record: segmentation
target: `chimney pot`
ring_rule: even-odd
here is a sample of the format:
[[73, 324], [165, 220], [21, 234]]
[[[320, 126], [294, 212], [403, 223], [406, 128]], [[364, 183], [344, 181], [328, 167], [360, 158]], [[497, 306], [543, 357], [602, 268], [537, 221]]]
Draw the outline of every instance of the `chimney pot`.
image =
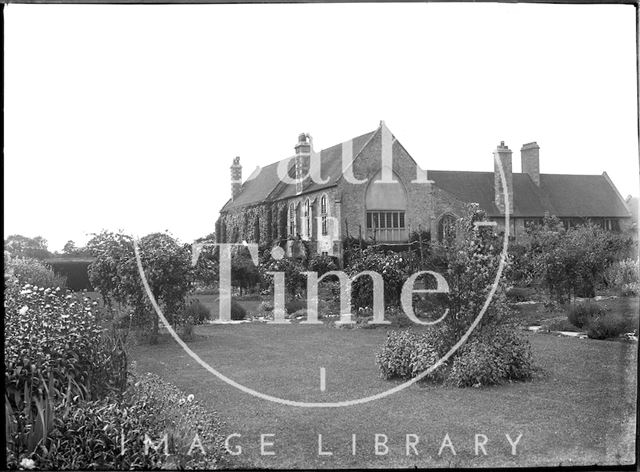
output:
[[523, 145], [521, 149], [521, 163], [522, 173], [527, 173], [538, 187], [540, 183], [539, 145], [534, 141]]
[[[499, 210], [504, 214], [508, 210], [509, 214], [513, 213], [513, 188], [512, 165], [512, 151], [505, 144], [502, 140], [494, 153], [494, 201]], [[497, 157], [499, 157], [499, 162], [501, 163], [506, 182], [506, 193], [503, 187]], [[509, 208], [505, 209], [505, 201], [504, 194], [507, 193], [509, 198]]]

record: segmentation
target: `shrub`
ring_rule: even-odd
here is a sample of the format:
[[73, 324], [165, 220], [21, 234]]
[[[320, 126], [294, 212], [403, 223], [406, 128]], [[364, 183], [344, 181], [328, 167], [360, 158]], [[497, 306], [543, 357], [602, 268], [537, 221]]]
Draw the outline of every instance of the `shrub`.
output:
[[285, 303], [285, 308], [286, 312], [290, 314], [300, 310], [302, 309], [306, 309], [307, 307], [307, 301], [302, 299], [295, 298], [290, 300]]
[[[214, 414], [200, 406], [197, 401], [155, 375], [146, 374], [135, 385], [131, 382], [124, 396], [120, 399], [107, 398], [90, 402], [80, 401], [70, 409], [57, 411], [49, 441], [36, 449], [31, 456], [37, 468], [53, 470], [66, 469], [118, 469], [123, 470], [161, 468], [215, 468], [221, 457], [222, 443], [219, 421]], [[206, 453], [202, 455], [197, 447], [191, 456], [186, 454], [197, 432]], [[167, 447], [171, 457], [164, 456], [164, 445], [155, 449], [164, 435], [167, 434]], [[18, 456], [14, 454], [8, 460], [9, 468], [18, 468]], [[145, 454], [145, 434], [153, 443]], [[121, 434], [124, 434], [125, 448], [122, 454]]]
[[629, 328], [629, 324], [620, 314], [611, 314], [607, 315], [600, 315], [590, 320], [587, 327], [587, 337], [594, 339], [601, 339], [614, 338], [630, 330]]
[[66, 286], [66, 277], [55, 274], [53, 270], [46, 264], [39, 260], [31, 258], [22, 258], [18, 257], [9, 259], [5, 268], [5, 272], [7, 272], [20, 284], [29, 284], [45, 288], [59, 288], [64, 289]]
[[[350, 277], [362, 271], [374, 271], [381, 275], [384, 282], [384, 297], [385, 307], [399, 304], [402, 287], [408, 275], [407, 270], [407, 261], [400, 255], [390, 251], [385, 253], [374, 247], [369, 247], [360, 252], [359, 257], [353, 256], [351, 265], [345, 270]], [[360, 276], [352, 284], [352, 305], [357, 308], [373, 305], [373, 283], [370, 276]]]
[[488, 332], [478, 336], [463, 346], [454, 358], [448, 380], [454, 385], [460, 387], [480, 386], [498, 384], [505, 381], [526, 380], [532, 377], [533, 369], [531, 350], [528, 341], [512, 330], [504, 328], [487, 336]]
[[270, 312], [274, 310], [274, 307], [272, 303], [270, 302], [264, 301], [260, 304], [259, 309], [261, 311], [266, 312]]
[[113, 386], [114, 379], [121, 379], [120, 372], [110, 372], [112, 361], [118, 363], [114, 357], [125, 356], [124, 351], [115, 348], [120, 344], [116, 336], [108, 337], [104, 329], [97, 322], [95, 312], [97, 302], [91, 302], [88, 298], [80, 299], [62, 291], [35, 287], [30, 285], [19, 286], [11, 285], [5, 291], [5, 388], [22, 392], [26, 383], [33, 380], [38, 384], [40, 378], [46, 379], [52, 375], [56, 389], [63, 390], [71, 379], [80, 389], [78, 393], [93, 397], [113, 389], [121, 389], [125, 385]]
[[[443, 342], [442, 330], [446, 328], [439, 326], [420, 333], [409, 330], [396, 330], [389, 332], [382, 348], [376, 355], [376, 360], [381, 376], [386, 379], [397, 378], [411, 378], [416, 376], [433, 365], [447, 350]], [[433, 379], [443, 379], [443, 371], [446, 367], [442, 366], [426, 377]]]
[[271, 258], [264, 262], [259, 268], [260, 275], [261, 279], [262, 287], [266, 289], [273, 286], [273, 276], [266, 273], [268, 272], [284, 272], [285, 276], [285, 285], [287, 293], [292, 296], [297, 294], [306, 289], [307, 279], [303, 274], [306, 270], [304, 266], [300, 261], [285, 256], [282, 260], [276, 260]]
[[127, 359], [122, 335], [118, 329], [106, 330], [99, 325], [95, 312], [97, 303], [57, 289], [37, 287], [28, 284], [22, 286], [10, 282], [5, 291], [5, 419], [8, 425], [7, 447], [16, 458], [23, 452], [31, 453], [36, 445], [44, 441], [53, 427], [54, 411], [68, 408], [70, 398], [94, 399], [109, 394], [117, 395], [125, 388], [127, 377]]
[[638, 282], [632, 282], [634, 283], [630, 283], [623, 285], [620, 291], [620, 294], [625, 297], [636, 296], [640, 294], [640, 283]]
[[336, 258], [326, 255], [320, 255], [312, 258], [309, 262], [309, 271], [317, 272], [318, 276], [319, 277], [326, 273], [326, 272], [338, 270], [339, 268]]
[[603, 308], [594, 303], [587, 302], [585, 303], [579, 303], [571, 305], [568, 310], [568, 318], [569, 322], [578, 328], [583, 328], [589, 325], [591, 320], [605, 313]]
[[231, 302], [231, 319], [234, 320], [242, 320], [246, 318], [247, 313], [245, 309], [241, 304], [236, 301], [232, 299]]
[[183, 314], [183, 319], [192, 324], [202, 324], [206, 320], [210, 319], [210, 312], [204, 304], [199, 300], [195, 299], [190, 302], [185, 308]]
[[638, 291], [639, 273], [639, 261], [629, 258], [610, 264], [612, 265], [605, 271], [605, 279], [608, 286], [620, 290], [624, 296], [632, 295], [636, 295]]

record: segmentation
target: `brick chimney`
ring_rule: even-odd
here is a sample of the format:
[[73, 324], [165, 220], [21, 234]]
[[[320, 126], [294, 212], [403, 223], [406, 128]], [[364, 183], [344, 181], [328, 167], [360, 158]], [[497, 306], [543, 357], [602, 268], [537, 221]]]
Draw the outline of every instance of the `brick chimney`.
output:
[[494, 152], [494, 200], [501, 213], [505, 214], [504, 193], [499, 169], [497, 159], [499, 156], [505, 176], [509, 201], [509, 214], [513, 213], [513, 189], [512, 166], [512, 152], [502, 141]]
[[231, 197], [234, 201], [241, 192], [242, 178], [242, 167], [240, 164], [240, 157], [235, 157], [232, 166], [230, 167], [231, 173]]
[[311, 151], [310, 136], [305, 133], [301, 133], [298, 138], [298, 142], [295, 147], [295, 179], [299, 181], [296, 184], [296, 193], [298, 194], [302, 192], [304, 183], [301, 178], [309, 172], [310, 164], [310, 157]]
[[531, 142], [523, 145], [521, 149], [521, 163], [522, 173], [527, 173], [538, 187], [540, 184], [539, 147], [536, 142]]

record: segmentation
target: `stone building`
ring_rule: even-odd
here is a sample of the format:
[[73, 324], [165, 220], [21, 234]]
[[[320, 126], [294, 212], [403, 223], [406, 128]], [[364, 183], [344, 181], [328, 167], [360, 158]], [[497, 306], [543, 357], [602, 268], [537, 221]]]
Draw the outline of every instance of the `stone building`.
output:
[[[625, 202], [605, 172], [601, 175], [540, 174], [539, 147], [535, 142], [523, 145], [521, 151], [522, 173], [512, 172], [512, 152], [502, 141], [487, 159], [487, 167], [492, 166], [493, 172], [441, 171], [423, 171], [382, 121], [376, 130], [318, 152], [314, 151], [311, 137], [305, 133], [299, 136], [293, 156], [260, 169], [243, 183], [241, 162], [236, 156], [231, 167], [231, 198], [221, 210], [215, 227], [219, 242], [249, 242], [287, 246], [290, 252], [295, 240], [304, 240], [311, 253], [341, 256], [343, 238], [350, 236], [391, 244], [407, 242], [412, 232], [428, 232], [431, 238], [440, 240], [448, 234], [467, 203], [475, 201], [504, 231], [505, 211], [509, 211], [512, 238], [520, 238], [527, 224], [539, 221], [547, 214], [559, 216], [567, 227], [589, 220], [615, 231], [626, 230], [631, 224], [631, 214]], [[505, 209], [504, 194], [496, 157], [502, 162], [510, 207]]]

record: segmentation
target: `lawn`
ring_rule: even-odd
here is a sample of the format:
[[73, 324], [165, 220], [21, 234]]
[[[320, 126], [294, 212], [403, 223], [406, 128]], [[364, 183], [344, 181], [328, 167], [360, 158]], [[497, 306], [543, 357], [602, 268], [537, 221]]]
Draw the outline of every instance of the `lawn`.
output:
[[[284, 406], [253, 397], [226, 384], [203, 370], [172, 340], [155, 346], [136, 346], [132, 353], [140, 371], [152, 371], [174, 383], [220, 415], [226, 423], [227, 434], [238, 433], [243, 436], [232, 440], [244, 449], [236, 458], [240, 466], [290, 468], [479, 466], [483, 467], [630, 463], [634, 462], [637, 344], [564, 338], [547, 335], [528, 335], [541, 373], [531, 382], [476, 389], [461, 389], [438, 386], [414, 385], [389, 397], [366, 404], [344, 408], [314, 409]], [[236, 381], [265, 393], [299, 401], [337, 401], [362, 397], [386, 390], [396, 384], [379, 378], [374, 359], [376, 351], [383, 341], [386, 330], [343, 330], [320, 326], [289, 325], [280, 326], [252, 323], [239, 325], [206, 325], [197, 328], [198, 337], [189, 344], [203, 359]], [[373, 453], [375, 433], [388, 436], [389, 454], [377, 456]], [[275, 456], [260, 455], [260, 434], [276, 434], [272, 439]], [[473, 454], [475, 434], [487, 435], [486, 456]], [[418, 434], [417, 455], [406, 456], [405, 441], [408, 434]], [[456, 452], [455, 457], [447, 447], [439, 457], [438, 451], [447, 432]], [[521, 432], [523, 436], [513, 457], [505, 433], [515, 440]], [[318, 456], [318, 434], [323, 436], [323, 450], [333, 451], [333, 456]], [[326, 391], [320, 392], [320, 367], [326, 368]], [[352, 454], [352, 434], [356, 436], [356, 453]]]

